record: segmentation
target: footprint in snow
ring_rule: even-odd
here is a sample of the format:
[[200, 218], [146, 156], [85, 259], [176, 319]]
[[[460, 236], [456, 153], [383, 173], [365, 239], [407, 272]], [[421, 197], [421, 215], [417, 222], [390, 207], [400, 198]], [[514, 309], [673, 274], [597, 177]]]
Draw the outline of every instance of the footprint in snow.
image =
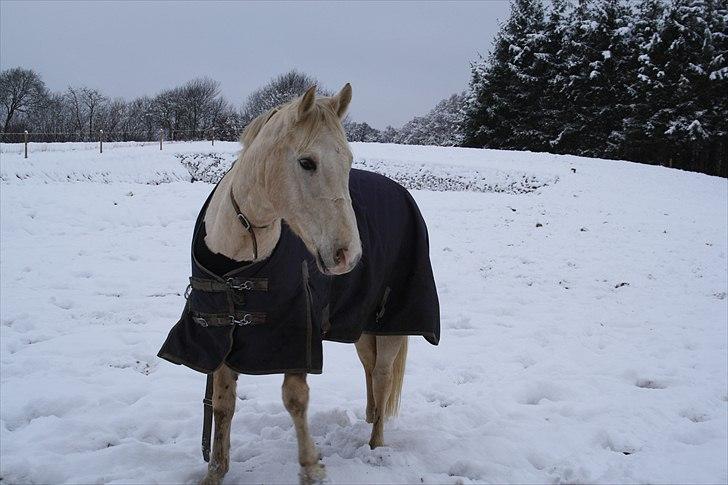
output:
[[645, 389], [666, 389], [667, 385], [664, 383], [656, 380], [650, 379], [639, 379], [635, 382], [635, 386]]
[[427, 402], [439, 405], [442, 408], [446, 408], [456, 403], [456, 401], [450, 397], [439, 393], [429, 392], [423, 394]]
[[487, 474], [484, 466], [480, 463], [470, 460], [458, 460], [449, 467], [448, 472], [448, 476], [460, 479], [460, 483], [462, 483], [462, 477], [472, 481], [477, 482], [483, 481], [483, 477]]
[[698, 446], [704, 445], [715, 438], [714, 433], [706, 430], [704, 426], [699, 426], [691, 429], [679, 431], [675, 434], [675, 438], [677, 441], [687, 445]]
[[536, 360], [529, 356], [524, 356], [519, 357], [515, 359], [516, 362], [522, 365], [524, 370], [529, 368], [537, 363]]
[[454, 380], [455, 384], [460, 385], [472, 383], [476, 382], [480, 380], [480, 375], [476, 373], [467, 371], [464, 371], [457, 375]]
[[687, 409], [683, 409], [679, 414], [680, 416], [689, 420], [695, 423], [699, 423], [709, 421], [711, 417], [707, 414], [699, 411], [693, 408], [689, 408]]
[[516, 401], [521, 404], [530, 405], [540, 405], [544, 400], [554, 402], [560, 401], [564, 399], [566, 393], [564, 390], [550, 382], [534, 382], [520, 392], [516, 397]]
[[625, 440], [617, 438], [616, 443], [610, 434], [604, 431], [599, 434], [598, 442], [605, 449], [613, 452], [620, 453], [624, 455], [632, 455], [637, 451], [637, 447], [628, 444], [623, 442]]
[[142, 360], [135, 360], [132, 362], [121, 362], [119, 361], [108, 363], [108, 367], [120, 369], [125, 369], [130, 368], [139, 373], [144, 375], [148, 375], [156, 370], [156, 364], [152, 364], [146, 361]]
[[363, 462], [373, 466], [384, 467], [392, 466], [394, 464], [392, 460], [392, 448], [387, 446], [379, 447], [373, 450], [370, 449], [368, 445], [360, 447], [357, 454]]
[[315, 435], [324, 435], [334, 427], [348, 427], [353, 424], [349, 410], [339, 408], [337, 409], [332, 409], [327, 411], [314, 413], [310, 418], [309, 424], [312, 432]]
[[60, 308], [65, 310], [69, 310], [74, 307], [74, 303], [72, 300], [64, 299], [59, 299], [55, 297], [51, 297], [50, 302], [54, 305]]

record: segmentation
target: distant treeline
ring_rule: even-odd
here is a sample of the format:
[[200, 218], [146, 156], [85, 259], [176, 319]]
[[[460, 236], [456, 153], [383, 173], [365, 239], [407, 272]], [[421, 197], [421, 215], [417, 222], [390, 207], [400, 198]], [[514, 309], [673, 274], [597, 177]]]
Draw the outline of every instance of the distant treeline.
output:
[[[219, 83], [209, 78], [194, 79], [178, 87], [162, 91], [152, 97], [143, 96], [130, 101], [120, 98], [112, 99], [95, 88], [70, 86], [63, 92], [49, 92], [38, 73], [28, 69], [15, 68], [0, 72], [0, 103], [4, 120], [2, 130], [3, 134], [28, 132], [42, 134], [33, 136], [34, 141], [73, 141], [96, 140], [102, 129], [107, 140], [140, 141], [158, 139], [160, 129], [166, 139], [180, 140], [204, 138], [214, 136], [218, 139], [237, 139], [240, 131], [257, 114], [252, 112], [268, 93], [264, 88], [251, 94], [242, 109], [236, 108], [220, 94]], [[292, 78], [302, 83], [310, 81], [304, 76], [294, 72], [276, 79], [281, 90], [288, 89]], [[5, 135], [3, 141], [15, 141], [18, 137]]]
[[[347, 118], [344, 123], [349, 141], [361, 141], [539, 151], [638, 161], [728, 177], [728, 7], [725, 0], [550, 0], [512, 0], [510, 17], [502, 24], [488, 55], [472, 62], [470, 88], [443, 100], [424, 116], [416, 117], [399, 128], [388, 126], [383, 131]], [[49, 92], [37, 72], [17, 67], [0, 73], [0, 120], [3, 133], [41, 132], [50, 134], [33, 136], [35, 141], [95, 140], [102, 129], [106, 140], [149, 140], [158, 138], [161, 128], [164, 138], [178, 140], [208, 138], [235, 140], [247, 123], [257, 115], [302, 93], [318, 80], [297, 70], [282, 74], [251, 94], [239, 108], [220, 95], [218, 82], [207, 78], [192, 80], [181, 86], [129, 101], [111, 98], [89, 87], [71, 87], [60, 93]], [[20, 141], [21, 135], [5, 135], [1, 141]]]
[[[33, 134], [32, 141], [72, 141], [97, 140], [102, 129], [106, 140], [131, 141], [156, 140], [160, 135], [160, 128], [165, 139], [178, 140], [189, 140], [213, 137], [222, 140], [236, 140], [247, 123], [260, 114], [300, 95], [311, 85], [322, 86], [314, 77], [294, 70], [278, 76], [250, 94], [240, 108], [236, 107], [220, 94], [219, 83], [209, 78], [195, 79], [175, 88], [165, 90], [152, 97], [144, 96], [128, 101], [121, 98], [111, 98], [94, 88], [69, 86], [64, 92], [52, 92], [47, 89], [40, 75], [32, 70], [18, 67], [0, 72], [0, 116], [2, 136], [0, 142], [22, 141], [25, 129]], [[457, 138], [446, 141], [459, 130], [459, 112], [462, 107], [462, 95], [454, 95], [439, 104], [433, 113], [445, 110], [444, 117], [438, 117], [431, 113], [428, 117], [416, 118], [399, 130], [390, 126], [381, 132], [366, 123], [345, 119], [344, 126], [350, 141], [380, 141], [397, 143], [457, 145]], [[324, 87], [317, 91], [322, 95], [332, 95]]]
[[675, 0], [669, 3], [658, 0], [631, 2], [616, 0], [580, 1], [573, 5], [565, 0], [553, 0], [546, 10], [540, 0], [512, 0], [510, 17], [501, 27], [488, 57], [473, 63], [470, 87], [465, 104], [462, 130], [464, 146], [553, 152], [638, 161], [727, 176], [728, 158], [728, 5], [725, 0]]

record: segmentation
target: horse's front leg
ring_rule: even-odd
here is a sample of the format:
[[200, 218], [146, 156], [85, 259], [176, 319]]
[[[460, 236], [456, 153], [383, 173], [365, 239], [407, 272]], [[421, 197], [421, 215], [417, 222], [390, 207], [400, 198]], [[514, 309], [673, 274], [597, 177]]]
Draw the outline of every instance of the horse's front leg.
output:
[[292, 418], [297, 436], [300, 467], [300, 480], [302, 484], [321, 483], [325, 478], [325, 470], [323, 464], [319, 463], [319, 455], [310, 436], [307, 419], [307, 410], [309, 398], [309, 388], [306, 382], [306, 374], [297, 373], [295, 374], [285, 374], [282, 389], [282, 396], [284, 404]]
[[208, 473], [202, 481], [201, 485], [219, 485], [229, 469], [230, 429], [235, 407], [237, 374], [226, 366], [222, 367], [214, 373], [213, 409], [214, 423], [214, 435]]

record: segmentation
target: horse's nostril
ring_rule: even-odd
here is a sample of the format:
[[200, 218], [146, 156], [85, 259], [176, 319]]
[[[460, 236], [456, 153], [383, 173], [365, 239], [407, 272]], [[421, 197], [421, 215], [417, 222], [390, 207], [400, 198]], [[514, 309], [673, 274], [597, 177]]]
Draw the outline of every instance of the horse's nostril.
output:
[[340, 248], [336, 251], [334, 261], [335, 259], [335, 264], [340, 264], [343, 260], [345, 263], [346, 259], [346, 255], [347, 249], [345, 248]]

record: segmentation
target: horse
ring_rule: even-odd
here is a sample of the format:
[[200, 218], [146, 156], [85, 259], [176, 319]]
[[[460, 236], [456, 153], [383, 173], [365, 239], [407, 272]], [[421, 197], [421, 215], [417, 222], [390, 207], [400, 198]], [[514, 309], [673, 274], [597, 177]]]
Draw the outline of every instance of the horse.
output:
[[[325, 480], [325, 469], [311, 437], [307, 420], [309, 396], [307, 373], [321, 372], [315, 333], [335, 335], [329, 339], [353, 342], [366, 375], [366, 422], [373, 424], [369, 444], [372, 449], [384, 444], [384, 422], [398, 412], [407, 357], [408, 335], [423, 335], [435, 345], [439, 339], [439, 313], [429, 261], [426, 230], [414, 202], [406, 191], [389, 180], [363, 184], [363, 192], [376, 189], [380, 197], [407, 201], [390, 205], [402, 207], [396, 228], [406, 227], [421, 243], [409, 252], [396, 254], [375, 270], [373, 261], [381, 257], [381, 246], [401, 244], [379, 244], [377, 237], [368, 235], [363, 249], [359, 225], [365, 225], [361, 208], [353, 206], [354, 180], [370, 180], [374, 175], [360, 174], [350, 180], [353, 158], [342, 124], [352, 97], [352, 86], [347, 83], [335, 96], [317, 97], [315, 85], [295, 100], [264, 113], [250, 122], [241, 135], [242, 150], [235, 163], [215, 188], [197, 219], [205, 247], [199, 249], [216, 258], [258, 269], [277, 254], [278, 260], [296, 252], [297, 243], [309, 259], [302, 264], [303, 283], [298, 283], [298, 263], [284, 279], [305, 296], [290, 301], [301, 301], [309, 324], [300, 334], [310, 346], [302, 365], [284, 366], [272, 363], [263, 369], [249, 367], [270, 356], [257, 357], [248, 364], [233, 365], [219, 357], [210, 364], [189, 362], [163, 346], [160, 356], [207, 373], [212, 385], [211, 407], [214, 420], [214, 435], [208, 469], [202, 484], [220, 484], [229, 468], [230, 430], [235, 407], [237, 373], [283, 373], [282, 400], [292, 419], [297, 437], [301, 483], [316, 483]], [[369, 263], [368, 273], [358, 278], [365, 282], [350, 295], [349, 301], [361, 299], [361, 288], [377, 287], [377, 304], [366, 304], [367, 311], [356, 313], [381, 323], [392, 305], [400, 304], [394, 313], [437, 323], [424, 333], [411, 326], [390, 330], [381, 326], [368, 333], [361, 328], [335, 337], [340, 311], [328, 304], [336, 292], [345, 300], [351, 277]], [[268, 325], [255, 313], [231, 313], [231, 324], [225, 319], [190, 311], [186, 306], [186, 333], [193, 331], [200, 346], [208, 345], [205, 332], [216, 331], [232, 342], [233, 332], [258, 331]], [[192, 291], [219, 291], [220, 302], [238, 302], [235, 290], [248, 289], [254, 306], [256, 295], [269, 295], [267, 278], [217, 278], [201, 282], [193, 270], [197, 260], [194, 240]], [[379, 273], [394, 274], [398, 260], [411, 266], [419, 262], [424, 271], [407, 270], [392, 286], [374, 285]], [[417, 296], [425, 291], [425, 300], [434, 300], [426, 315], [419, 318]], [[379, 219], [370, 214], [369, 232], [384, 232], [374, 223]], [[267, 341], [261, 334], [246, 334], [246, 342]], [[317, 266], [318, 275], [309, 275], [308, 264]], [[327, 290], [315, 291], [318, 277]], [[198, 292], [203, 299], [218, 294]], [[402, 241], [404, 236], [395, 234], [393, 241]], [[212, 272], [206, 271], [199, 274], [213, 278]], [[280, 326], [283, 333], [294, 327]], [[219, 356], [232, 352], [228, 346]], [[395, 298], [387, 303], [391, 293]]]

